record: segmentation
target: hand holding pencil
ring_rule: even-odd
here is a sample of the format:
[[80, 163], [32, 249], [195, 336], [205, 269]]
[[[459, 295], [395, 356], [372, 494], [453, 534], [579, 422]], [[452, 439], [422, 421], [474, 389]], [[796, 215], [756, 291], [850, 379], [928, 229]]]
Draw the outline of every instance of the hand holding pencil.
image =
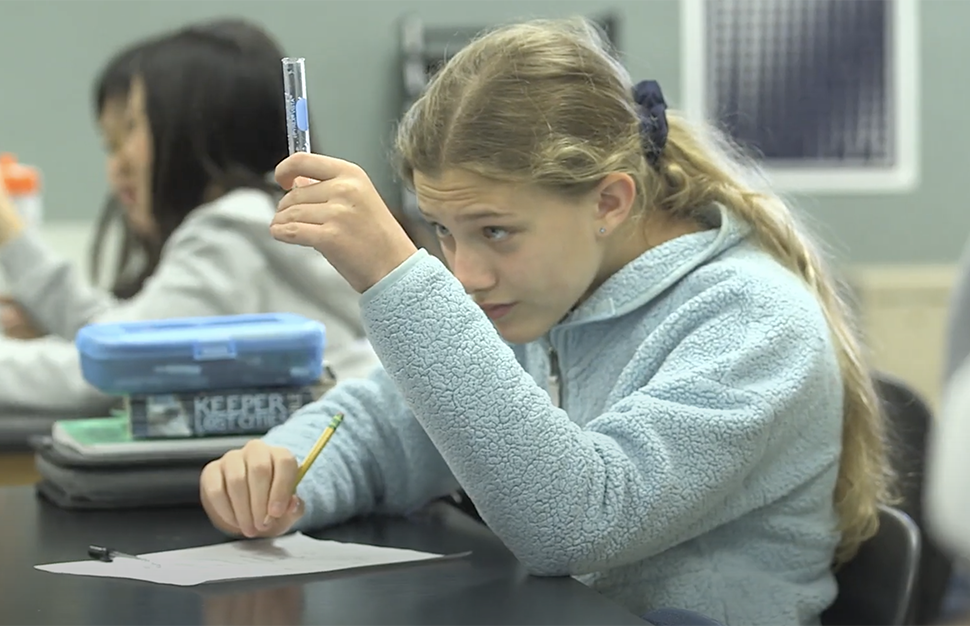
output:
[[203, 506], [212, 523], [224, 532], [249, 538], [278, 536], [287, 532], [304, 513], [303, 503], [295, 494], [296, 488], [343, 420], [343, 414], [337, 414], [299, 465], [295, 456], [287, 449], [268, 445], [259, 439], [252, 440], [240, 449], [231, 451], [204, 467], [200, 482], [200, 495]]

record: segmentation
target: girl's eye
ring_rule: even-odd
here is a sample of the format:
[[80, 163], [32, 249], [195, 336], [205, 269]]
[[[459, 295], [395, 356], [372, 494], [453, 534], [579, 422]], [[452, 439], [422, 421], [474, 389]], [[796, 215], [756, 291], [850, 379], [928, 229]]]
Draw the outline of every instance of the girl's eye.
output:
[[447, 228], [440, 224], [436, 223], [431, 224], [435, 231], [436, 235], [440, 238], [444, 238], [450, 236], [450, 232]]
[[510, 232], [506, 229], [498, 227], [486, 227], [484, 230], [485, 237], [493, 241], [502, 241], [506, 239], [510, 236]]

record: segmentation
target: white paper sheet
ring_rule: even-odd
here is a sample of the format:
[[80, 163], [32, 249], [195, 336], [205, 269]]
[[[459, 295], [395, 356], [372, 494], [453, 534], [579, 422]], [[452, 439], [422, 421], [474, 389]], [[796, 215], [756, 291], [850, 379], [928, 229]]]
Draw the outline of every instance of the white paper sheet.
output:
[[278, 538], [236, 541], [202, 547], [137, 555], [150, 562], [127, 558], [116, 558], [111, 563], [94, 560], [37, 565], [36, 569], [54, 573], [131, 579], [171, 585], [190, 586], [208, 582], [326, 572], [344, 569], [392, 564], [441, 558], [442, 555], [399, 549], [314, 539], [298, 532]]

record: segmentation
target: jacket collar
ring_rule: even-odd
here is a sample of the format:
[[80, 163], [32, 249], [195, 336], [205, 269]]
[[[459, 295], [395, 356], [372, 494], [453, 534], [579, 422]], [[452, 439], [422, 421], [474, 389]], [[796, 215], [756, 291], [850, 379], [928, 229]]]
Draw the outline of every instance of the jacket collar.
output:
[[557, 326], [564, 327], [607, 319], [624, 315], [648, 304], [686, 275], [715, 256], [739, 243], [750, 233], [750, 225], [720, 205], [713, 205], [701, 216], [711, 223], [714, 228], [678, 237], [648, 250], [615, 273]]

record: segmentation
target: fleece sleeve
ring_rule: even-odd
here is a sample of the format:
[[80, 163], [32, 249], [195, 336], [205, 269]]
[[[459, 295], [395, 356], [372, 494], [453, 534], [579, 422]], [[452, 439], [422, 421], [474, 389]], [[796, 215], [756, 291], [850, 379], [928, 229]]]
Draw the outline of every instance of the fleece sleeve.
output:
[[[378, 368], [368, 379], [343, 381], [318, 401], [306, 407], [265, 435], [263, 439], [267, 444], [288, 448], [298, 459], [304, 458], [336, 413], [343, 413], [345, 417], [340, 427], [298, 487], [298, 494], [306, 503], [306, 511], [297, 528], [317, 528], [341, 522], [355, 516], [369, 513], [406, 514], [458, 489], [457, 481], [421, 426], [416, 420], [393, 382], [382, 368]], [[418, 258], [413, 256], [388, 279], [408, 272]]]

